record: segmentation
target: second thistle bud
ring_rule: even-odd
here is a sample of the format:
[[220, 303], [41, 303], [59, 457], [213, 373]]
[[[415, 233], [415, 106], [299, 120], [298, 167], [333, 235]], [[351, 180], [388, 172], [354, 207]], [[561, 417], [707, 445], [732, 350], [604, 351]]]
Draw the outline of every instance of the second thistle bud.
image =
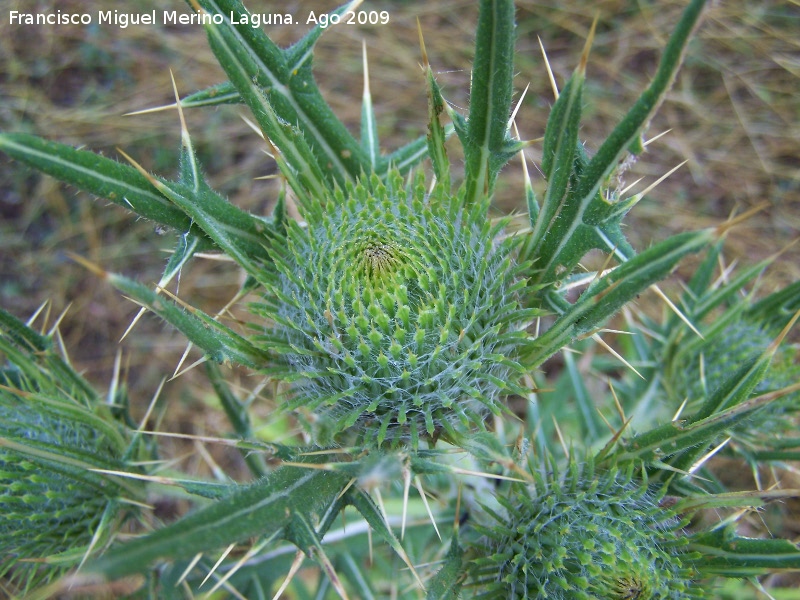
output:
[[129, 484], [97, 470], [126, 470], [124, 459], [129, 440], [90, 386], [52, 351], [50, 338], [39, 335], [6, 313], [0, 312], [0, 467], [0, 578], [7, 577], [22, 590], [47, 581], [76, 565], [92, 550], [100, 550], [119, 524], [125, 502], [141, 498], [143, 491], [138, 483]]
[[480, 598], [515, 599], [551, 598], [557, 600], [682, 600], [701, 597], [701, 592], [692, 585], [693, 572], [675, 519], [644, 486], [634, 484], [629, 476], [617, 472], [595, 473], [588, 463], [579, 468], [574, 462], [563, 479], [555, 475], [540, 477], [535, 486], [518, 486], [516, 495], [498, 497], [503, 509], [500, 513], [488, 509], [484, 525], [478, 527], [484, 536], [480, 558], [474, 561], [473, 578], [490, 590]]

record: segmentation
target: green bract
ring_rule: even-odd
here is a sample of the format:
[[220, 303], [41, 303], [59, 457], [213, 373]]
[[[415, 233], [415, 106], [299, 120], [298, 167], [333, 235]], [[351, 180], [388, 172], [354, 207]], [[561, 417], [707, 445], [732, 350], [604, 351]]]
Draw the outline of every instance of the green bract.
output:
[[595, 474], [587, 462], [580, 468], [573, 462], [569, 471], [563, 479], [553, 475], [537, 478], [535, 485], [517, 487], [516, 493], [497, 497], [506, 511], [502, 514], [487, 509], [489, 526], [479, 528], [485, 535], [483, 556], [476, 560], [475, 579], [486, 586], [487, 591], [478, 597], [504, 599], [605, 600], [675, 600], [702, 597], [701, 592], [692, 584], [693, 570], [685, 552], [685, 544], [673, 513], [659, 504], [658, 499], [645, 485], [632, 483], [630, 473], [624, 475], [616, 471]]
[[486, 219], [486, 201], [467, 208], [461, 198], [437, 189], [428, 195], [421, 180], [406, 187], [399, 174], [393, 174], [384, 185], [376, 178], [332, 195], [326, 203], [308, 206], [302, 211], [305, 224], [290, 221], [285, 235], [274, 238], [269, 250], [277, 268], [268, 285], [265, 301], [253, 309], [275, 322], [261, 340], [265, 348], [279, 351], [284, 368], [278, 374], [294, 382], [288, 406], [312, 408], [332, 434], [352, 427], [367, 440], [412, 440], [415, 446], [419, 436], [465, 429], [480, 424], [487, 411], [500, 412], [498, 397], [517, 389], [515, 382], [524, 371], [519, 362], [527, 337], [523, 330], [531, 313], [521, 308], [519, 295], [524, 283], [513, 260], [514, 240], [500, 237], [502, 223], [493, 226]]

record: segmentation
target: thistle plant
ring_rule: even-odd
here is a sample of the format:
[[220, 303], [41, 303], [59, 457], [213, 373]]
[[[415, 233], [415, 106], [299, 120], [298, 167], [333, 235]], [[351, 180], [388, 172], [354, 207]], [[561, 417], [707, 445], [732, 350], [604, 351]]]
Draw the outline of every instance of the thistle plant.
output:
[[[6, 155], [174, 230], [178, 242], [155, 289], [75, 256], [75, 260], [180, 331], [203, 355], [209, 382], [231, 425], [212, 442], [239, 448], [254, 478], [243, 484], [192, 479], [132, 454], [144, 433], [114, 411], [94, 414], [97, 396], [75, 375], [81, 394], [57, 382], [64, 362], [45, 363], [34, 375], [2, 384], [10, 399], [35, 395], [55, 433], [43, 440], [70, 472], [36, 481], [36, 499], [85, 494], [82, 534], [65, 529], [67, 548], [86, 548], [83, 561], [44, 593], [139, 575], [143, 584], [133, 597], [306, 597], [696, 599], [722, 578], [747, 578], [800, 569], [800, 549], [788, 539], [746, 538], [736, 525], [770, 501], [796, 497], [797, 489], [727, 490], [709, 460], [718, 452], [774, 469], [799, 457], [797, 436], [756, 423], [797, 424], [798, 370], [787, 338], [800, 310], [800, 287], [796, 284], [758, 298], [747, 291], [768, 263], [716, 275], [724, 237], [737, 221], [675, 235], [638, 252], [623, 234], [623, 218], [645, 195], [619, 193], [615, 179], [631, 156], [643, 154], [646, 127], [671, 86], [706, 2], [689, 1], [666, 44], [652, 81], [601, 145], [590, 153], [579, 138], [593, 28], [545, 123], [540, 169], [547, 189], [539, 199], [524, 168], [523, 215], [491, 217], [496, 181], [509, 162], [534, 142], [521, 141], [513, 121], [515, 9], [511, 0], [480, 1], [468, 111], [464, 114], [447, 104], [421, 42], [428, 131], [395, 151], [381, 152], [370, 96], [364, 96], [360, 140], [337, 118], [318, 89], [311, 70], [314, 46], [327, 29], [320, 24], [289, 48], [280, 48], [260, 29], [248, 26], [247, 11], [238, 0], [188, 0], [228, 80], [183, 98], [175, 91], [182, 136], [177, 178], [151, 174], [123, 151], [124, 162], [26, 134], [0, 133], [0, 148]], [[271, 215], [254, 215], [235, 206], [207, 185], [183, 112], [224, 104], [246, 105], [278, 167], [282, 184]], [[167, 289], [198, 253], [225, 255], [247, 275], [236, 300], [246, 307], [248, 317], [236, 322], [203, 311]], [[163, 495], [165, 484], [194, 500], [194, 510], [177, 520], [121, 534], [117, 511], [131, 481]], [[623, 308], [630, 339], [613, 352], [629, 369], [595, 360], [610, 384], [603, 392], [591, 391], [571, 352], [597, 348], [599, 333]], [[682, 298], [659, 318], [632, 310], [636, 299], [671, 273], [685, 257], [705, 253]], [[281, 442], [256, 434], [251, 402], [267, 402], [299, 431]], [[270, 383], [258, 398], [242, 399], [219, 364], [241, 365]], [[17, 352], [18, 339], [40, 339], [24, 325], [7, 316], [8, 340], [0, 349], [14, 369], [39, 358]], [[15, 566], [34, 553], [45, 565], [56, 564], [63, 546], [20, 543], [12, 549]], [[4, 501], [25, 485], [30, 457], [3, 468]], [[34, 519], [6, 519], [7, 540], [43, 540]], [[3, 425], [0, 460], [15, 452], [20, 427]], [[18, 400], [3, 403], [7, 423], [34, 423]], [[457, 182], [446, 151], [457, 142], [463, 151], [464, 179]], [[580, 263], [591, 250], [607, 256], [603, 266], [587, 273]], [[357, 0], [332, 11], [325, 24], [359, 12]], [[72, 458], [78, 448], [92, 457], [77, 465]], [[57, 412], [67, 397], [82, 408]], [[564, 368], [544, 366], [557, 353]], [[318, 577], [300, 570], [314, 564]], [[109, 514], [97, 522], [98, 506]]]

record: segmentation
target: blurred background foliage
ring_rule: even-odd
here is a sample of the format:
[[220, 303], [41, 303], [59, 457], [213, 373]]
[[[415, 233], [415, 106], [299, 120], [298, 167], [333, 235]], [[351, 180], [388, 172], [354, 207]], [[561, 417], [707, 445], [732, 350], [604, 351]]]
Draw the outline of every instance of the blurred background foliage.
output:
[[[644, 176], [639, 190], [684, 160], [689, 161], [638, 205], [627, 221], [629, 238], [639, 250], [677, 231], [709, 226], [762, 203], [767, 207], [729, 234], [724, 257], [750, 264], [786, 248], [785, 253], [763, 277], [759, 288], [765, 294], [799, 278], [800, 248], [790, 246], [800, 230], [800, 3], [745, 0], [736, 3], [718, 2], [710, 8], [671, 93], [650, 127], [649, 137], [668, 130], [624, 176], [621, 188]], [[0, 14], [0, 131], [29, 132], [120, 158], [119, 147], [151, 171], [172, 176], [177, 168], [180, 123], [174, 110], [132, 116], [124, 113], [172, 103], [171, 68], [183, 96], [224, 79], [199, 26], [9, 26], [7, 11], [46, 12], [55, 10], [52, 1], [6, 0]], [[68, 250], [150, 285], [158, 281], [174, 236], [115, 208], [1, 157], [0, 162], [0, 305], [23, 318], [48, 301], [51, 321], [69, 306], [60, 328], [74, 365], [100, 386], [107, 386], [120, 338], [138, 308], [65, 256]], [[595, 12], [600, 18], [589, 65], [582, 137], [591, 153], [647, 84], [664, 43], [684, 3], [673, 0], [518, 1], [517, 97], [530, 85], [516, 120], [523, 139], [542, 136], [553, 96], [539, 46], [541, 38], [559, 86], [575, 66]], [[336, 26], [324, 35], [316, 52], [316, 75], [328, 100], [341, 119], [357, 133], [362, 86], [362, 39], [367, 43], [372, 94], [383, 147], [394, 148], [424, 132], [427, 107], [416, 25], [419, 18], [431, 63], [446, 96], [457, 108], [467, 106], [476, 3], [466, 0], [408, 2], [368, 1], [361, 8], [390, 11], [391, 21], [387, 26]], [[269, 211], [277, 193], [277, 182], [257, 178], [277, 172], [262, 142], [241, 118], [243, 106], [187, 111], [188, 127], [211, 184], [238, 205], [261, 215]], [[185, 349], [185, 339], [153, 317], [145, 317], [120, 346], [136, 414], [142, 415], [161, 378], [172, 373]], [[214, 435], [224, 420], [201, 372], [169, 381], [161, 431]], [[229, 263], [197, 259], [180, 275], [179, 296], [211, 312], [218, 310], [236, 293], [242, 274]], [[218, 466], [232, 477], [245, 474], [239, 454], [211, 446], [200, 452], [189, 442], [162, 440], [162, 456], [183, 457], [182, 470], [212, 476]], [[326, 12], [339, 4], [336, 0], [287, 1], [280, 5], [252, 0], [250, 11], [292, 13], [298, 25], [265, 27], [275, 42], [286, 46], [307, 31], [308, 11]], [[188, 8], [178, 0], [143, 0], [139, 2], [61, 0], [57, 10], [79, 13], [112, 10], [146, 12]], [[524, 210], [520, 162], [512, 161], [500, 179], [495, 201], [498, 214]], [[798, 535], [797, 512], [787, 508], [780, 523], [790, 538]], [[268, 417], [269, 404], [255, 404], [256, 422], [265, 427], [281, 427]], [[245, 371], [229, 374], [242, 389], [256, 385]], [[541, 144], [533, 143], [525, 152], [534, 166], [541, 161]], [[662, 288], [680, 291], [680, 273]], [[543, 180], [533, 167], [532, 176], [540, 194]], [[165, 512], [181, 511], [181, 506], [167, 506]]]

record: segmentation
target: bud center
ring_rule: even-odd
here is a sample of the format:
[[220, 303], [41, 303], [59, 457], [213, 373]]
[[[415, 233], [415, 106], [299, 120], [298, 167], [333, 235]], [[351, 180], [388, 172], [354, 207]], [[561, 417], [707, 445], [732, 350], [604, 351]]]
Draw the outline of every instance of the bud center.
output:
[[365, 267], [368, 275], [377, 275], [390, 269], [397, 259], [392, 247], [388, 244], [377, 242], [371, 242], [364, 250], [363, 254]]

